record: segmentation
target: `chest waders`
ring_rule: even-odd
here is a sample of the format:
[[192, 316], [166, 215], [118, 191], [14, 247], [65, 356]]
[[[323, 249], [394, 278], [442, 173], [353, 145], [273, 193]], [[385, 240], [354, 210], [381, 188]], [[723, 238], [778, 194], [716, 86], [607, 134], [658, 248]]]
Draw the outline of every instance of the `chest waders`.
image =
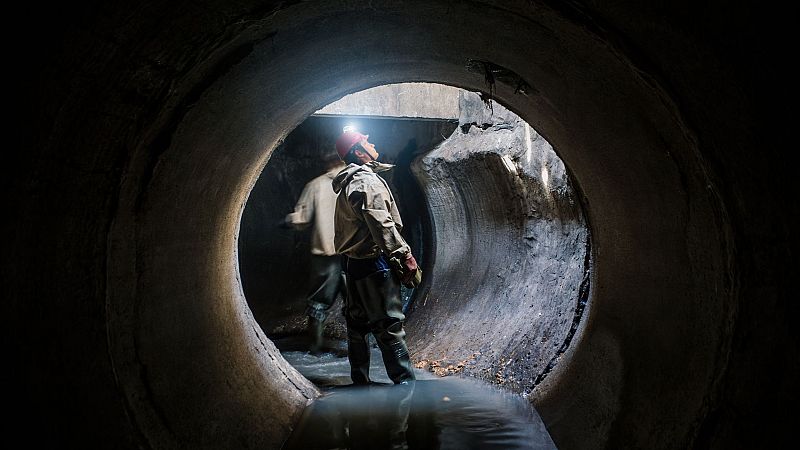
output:
[[402, 311], [402, 303], [400, 295], [400, 286], [385, 257], [381, 255], [375, 258], [359, 259], [347, 258], [346, 268], [348, 293], [344, 311], [348, 332], [348, 356], [351, 367], [351, 378], [355, 384], [369, 384], [370, 351], [367, 336], [371, 332], [378, 344], [388, 376], [396, 384], [415, 378], [411, 365], [405, 339], [403, 324], [405, 317]]

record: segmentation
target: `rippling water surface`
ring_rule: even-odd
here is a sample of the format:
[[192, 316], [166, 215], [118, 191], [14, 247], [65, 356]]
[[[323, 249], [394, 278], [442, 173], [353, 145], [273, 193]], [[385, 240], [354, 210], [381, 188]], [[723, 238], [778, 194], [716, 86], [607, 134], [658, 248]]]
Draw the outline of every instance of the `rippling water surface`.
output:
[[484, 382], [470, 378], [454, 376], [439, 378], [427, 372], [417, 371], [418, 380], [406, 386], [391, 384], [383, 369], [379, 351], [373, 351], [371, 377], [376, 384], [369, 386], [350, 386], [349, 367], [344, 350], [340, 347], [319, 355], [314, 355], [295, 349], [287, 342], [276, 342], [280, 348], [283, 343], [283, 356], [308, 378], [323, 389], [324, 395], [307, 408], [300, 422], [283, 448], [287, 450], [312, 449], [501, 449], [552, 449], [556, 448], [538, 414], [525, 399]]

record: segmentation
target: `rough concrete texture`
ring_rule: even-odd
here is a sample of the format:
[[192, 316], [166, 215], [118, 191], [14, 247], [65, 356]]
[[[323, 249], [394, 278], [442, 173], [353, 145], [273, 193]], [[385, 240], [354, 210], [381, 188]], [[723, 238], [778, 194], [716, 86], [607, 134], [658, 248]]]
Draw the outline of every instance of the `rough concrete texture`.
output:
[[[350, 93], [386, 83], [432, 81], [489, 93], [535, 128], [557, 151], [585, 201], [592, 240], [591, 307], [578, 336], [530, 396], [560, 449], [785, 448], [794, 440], [790, 411], [798, 397], [798, 304], [795, 291], [798, 210], [790, 151], [787, 55], [778, 44], [790, 41], [790, 12], [748, 1], [714, 5], [680, 2], [517, 0], [302, 1], [88, 2], [43, 5], [31, 2], [11, 6], [10, 89], [19, 99], [9, 129], [23, 142], [9, 146], [2, 175], [5, 215], [0, 234], [6, 238], [0, 275], [11, 417], [5, 424], [31, 447], [112, 448], [279, 448], [314, 390], [273, 349], [248, 311], [237, 271], [237, 231], [246, 199], [274, 148], [311, 113]], [[476, 72], [470, 61], [488, 61], [509, 71], [502, 78]], [[500, 279], [490, 272], [486, 284]]]
[[419, 292], [408, 318], [409, 343], [416, 366], [428, 369], [442, 376], [457, 373], [478, 377], [527, 395], [549, 372], [573, 337], [584, 311], [589, 292], [589, 234], [577, 194], [571, 186], [563, 164], [546, 141], [517, 116], [498, 104], [486, 105], [476, 93], [464, 92], [460, 95], [461, 127], [435, 149], [416, 160], [413, 166], [428, 203], [433, 224], [434, 258], [431, 271], [426, 272], [426, 290]]
[[460, 89], [450, 86], [432, 83], [399, 83], [376, 87], [348, 95], [318, 110], [315, 114], [326, 115], [382, 116], [389, 117], [439, 119], [444, 120], [457, 119], [459, 115], [459, 97]]

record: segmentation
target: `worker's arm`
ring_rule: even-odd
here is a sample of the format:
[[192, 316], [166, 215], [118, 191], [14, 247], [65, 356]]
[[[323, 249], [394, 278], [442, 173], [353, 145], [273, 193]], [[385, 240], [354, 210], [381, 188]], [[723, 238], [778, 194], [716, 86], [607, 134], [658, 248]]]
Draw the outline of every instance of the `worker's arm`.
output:
[[363, 216], [365, 222], [374, 241], [387, 256], [391, 257], [395, 257], [402, 260], [406, 255], [411, 253], [410, 247], [401, 235], [396, 224], [391, 216], [389, 201], [390, 197], [388, 192], [383, 189], [378, 188], [364, 193], [357, 206], [353, 204], [354, 208], [359, 208]]
[[313, 219], [314, 213], [314, 190], [313, 183], [308, 183], [304, 188], [295, 206], [294, 211], [286, 216], [284, 220], [284, 223], [298, 229], [304, 228], [310, 224]]

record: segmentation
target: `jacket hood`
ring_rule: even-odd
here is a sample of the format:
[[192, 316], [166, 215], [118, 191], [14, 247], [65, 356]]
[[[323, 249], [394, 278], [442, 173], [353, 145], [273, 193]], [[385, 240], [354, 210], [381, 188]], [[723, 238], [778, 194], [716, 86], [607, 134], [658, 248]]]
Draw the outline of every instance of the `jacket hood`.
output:
[[357, 172], [367, 170], [367, 169], [360, 165], [354, 164], [351, 163], [339, 172], [334, 178], [332, 182], [333, 191], [338, 194], [343, 188], [345, 185], [349, 183], [352, 178]]
[[369, 163], [361, 165], [355, 164], [353, 163], [349, 164], [334, 177], [332, 184], [334, 192], [338, 194], [352, 179], [358, 172], [365, 171], [376, 173], [383, 172], [392, 169], [394, 165], [381, 163], [374, 161]]

